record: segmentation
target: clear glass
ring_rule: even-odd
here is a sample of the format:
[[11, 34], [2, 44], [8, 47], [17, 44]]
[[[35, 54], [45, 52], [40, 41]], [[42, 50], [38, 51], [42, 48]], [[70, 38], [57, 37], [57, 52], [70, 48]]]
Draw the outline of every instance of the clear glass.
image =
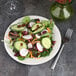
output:
[[56, 2], [54, 3], [53, 4], [50, 8], [50, 12], [53, 18], [54, 18], [58, 19], [63, 20], [67, 19], [71, 17], [73, 13], [73, 9], [71, 5], [72, 4], [61, 4]]
[[2, 10], [7, 14], [12, 15], [19, 14], [21, 12], [22, 6], [22, 5], [19, 1], [15, 0], [9, 0], [11, 1], [7, 1], [4, 5]]

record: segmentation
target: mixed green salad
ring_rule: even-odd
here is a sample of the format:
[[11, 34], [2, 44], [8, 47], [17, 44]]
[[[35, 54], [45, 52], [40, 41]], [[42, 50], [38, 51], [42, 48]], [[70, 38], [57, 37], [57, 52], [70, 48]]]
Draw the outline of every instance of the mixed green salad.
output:
[[54, 22], [51, 20], [40, 20], [39, 18], [35, 19], [30, 19], [30, 18], [29, 16], [25, 16], [20, 23], [15, 24], [10, 27], [10, 30], [8, 34], [8, 37], [10, 41], [10, 48], [12, 48], [13, 53], [14, 51], [14, 56], [18, 57], [19, 60], [24, 60], [26, 58], [37, 58], [37, 59], [41, 57], [44, 57], [49, 56], [49, 55], [52, 50], [54, 43], [55, 45], [55, 40], [54, 42], [52, 36], [53, 32]]

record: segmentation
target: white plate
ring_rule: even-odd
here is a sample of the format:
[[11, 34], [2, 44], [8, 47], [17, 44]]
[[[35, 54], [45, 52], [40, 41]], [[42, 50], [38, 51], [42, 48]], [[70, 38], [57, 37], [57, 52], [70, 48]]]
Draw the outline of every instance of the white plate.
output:
[[[56, 44], [54, 46], [52, 51], [49, 56], [40, 58], [41, 59], [33, 59], [29, 58], [22, 61], [20, 60], [18, 60], [18, 58], [14, 56], [14, 54], [12, 50], [12, 48], [11, 50], [6, 42], [5, 42], [4, 43], [5, 48], [8, 54], [15, 60], [20, 63], [30, 65], [36, 65], [44, 63], [52, 59], [57, 53], [60, 47], [61, 43], [61, 37], [60, 32], [56, 25], [54, 25], [53, 34], [54, 32], [53, 37], [53, 38], [56, 42]], [[23, 18], [24, 17], [20, 18], [13, 22], [7, 29], [5, 33], [4, 40], [5, 41], [8, 39], [5, 37], [7, 36], [10, 30], [10, 28], [9, 27], [14, 24], [19, 23]], [[32, 19], [39, 18], [41, 20], [47, 20], [49, 19], [39, 16], [28, 16]]]

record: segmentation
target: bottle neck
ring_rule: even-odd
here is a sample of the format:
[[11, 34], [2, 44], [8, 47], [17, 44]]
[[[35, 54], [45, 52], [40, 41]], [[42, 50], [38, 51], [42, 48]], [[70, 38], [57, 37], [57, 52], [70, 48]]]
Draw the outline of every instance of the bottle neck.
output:
[[72, 0], [56, 0], [57, 3], [64, 4], [68, 4], [72, 2]]

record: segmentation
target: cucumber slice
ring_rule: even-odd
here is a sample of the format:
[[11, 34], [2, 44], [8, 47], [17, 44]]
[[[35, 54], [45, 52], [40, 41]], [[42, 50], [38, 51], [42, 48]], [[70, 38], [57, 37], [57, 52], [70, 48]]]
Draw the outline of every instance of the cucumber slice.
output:
[[14, 44], [14, 48], [18, 51], [19, 51], [23, 48], [27, 48], [27, 46], [25, 42], [21, 41], [16, 41]]
[[19, 28], [17, 24], [13, 25], [12, 25], [10, 29], [13, 31], [19, 31], [17, 32], [22, 31], [26, 28], [25, 27], [21, 27]]
[[39, 23], [35, 24], [34, 24], [32, 28], [32, 32], [33, 31], [38, 28], [37, 27], [37, 26], [41, 27], [43, 25]]
[[33, 39], [32, 35], [27, 35], [23, 36], [24, 39], [29, 40]]
[[46, 37], [42, 39], [42, 45], [45, 47], [43, 48], [49, 49], [51, 46], [51, 40], [47, 37]]

